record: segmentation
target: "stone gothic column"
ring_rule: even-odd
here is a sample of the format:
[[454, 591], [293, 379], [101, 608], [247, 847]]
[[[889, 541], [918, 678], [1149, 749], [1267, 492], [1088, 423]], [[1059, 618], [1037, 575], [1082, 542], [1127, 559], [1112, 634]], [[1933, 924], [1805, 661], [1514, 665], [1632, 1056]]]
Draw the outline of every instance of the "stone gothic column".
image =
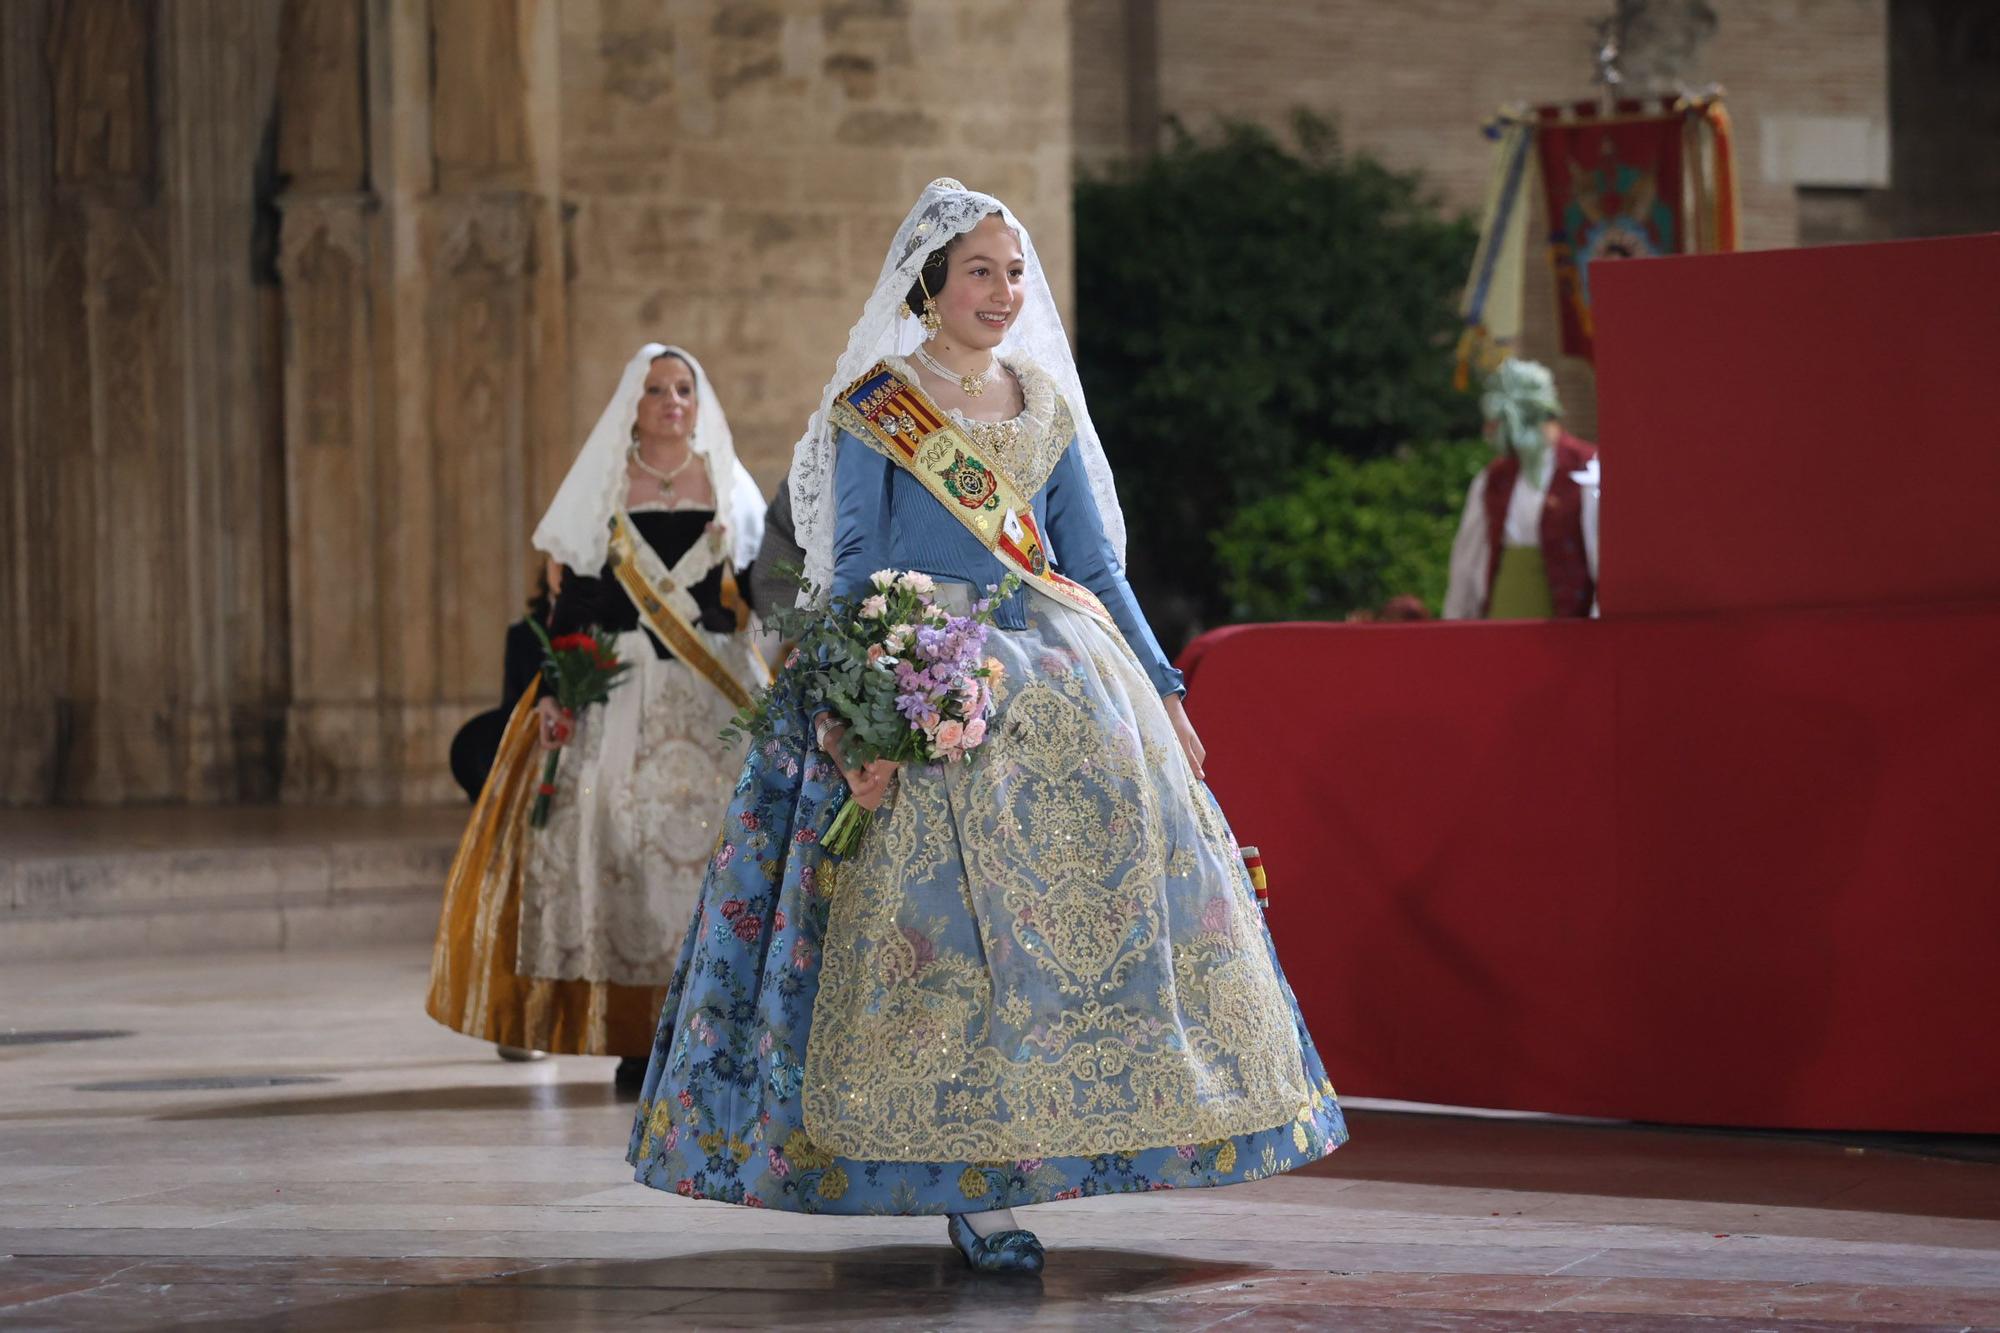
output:
[[557, 190], [554, 9], [547, 0], [286, 0], [286, 77], [281, 95], [280, 163], [292, 179], [283, 203], [288, 486], [291, 544], [293, 710], [287, 736], [287, 799], [409, 803], [451, 797], [447, 744], [457, 724], [497, 701], [501, 644], [526, 595], [531, 460], [538, 440], [566, 414], [563, 296]]
[[283, 689], [274, 518], [264, 510], [274, 463], [259, 413], [258, 300], [251, 264], [257, 161], [270, 76], [268, 11], [223, 0], [17, 0], [4, 8], [5, 251], [0, 277], [5, 293], [7, 631], [19, 725], [4, 776], [8, 803], [251, 800], [275, 791], [274, 706]]

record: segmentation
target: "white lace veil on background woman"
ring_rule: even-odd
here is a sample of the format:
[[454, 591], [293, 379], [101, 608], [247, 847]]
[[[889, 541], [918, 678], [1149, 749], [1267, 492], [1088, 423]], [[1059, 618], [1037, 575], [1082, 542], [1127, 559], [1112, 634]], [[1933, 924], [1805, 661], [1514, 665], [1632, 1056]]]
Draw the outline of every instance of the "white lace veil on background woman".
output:
[[655, 361], [666, 354], [678, 357], [691, 368], [698, 389], [691, 449], [703, 458], [716, 498], [716, 515], [727, 527], [734, 568], [742, 569], [756, 556], [762, 535], [766, 502], [754, 479], [736, 457], [731, 431], [711, 378], [692, 354], [676, 346], [648, 342], [628, 361], [615, 391], [534, 532], [531, 544], [580, 574], [594, 577], [606, 561], [610, 521], [627, 492], [627, 455], [647, 374]]
[[944, 177], [928, 184], [896, 232], [879, 276], [794, 454], [790, 478], [797, 541], [805, 552], [805, 576], [823, 590], [831, 584], [836, 505], [834, 467], [837, 428], [829, 420], [833, 398], [884, 356], [910, 353], [923, 338], [916, 320], [906, 317], [903, 302], [929, 254], [997, 212], [1017, 235], [1026, 262], [1022, 306], [996, 354], [1025, 357], [1049, 375], [1069, 406], [1077, 429], [1077, 441], [1106, 532], [1121, 563], [1125, 553], [1126, 531], [1107, 460], [1085, 404], [1074, 357], [1051, 289], [1028, 231], [1002, 201]]

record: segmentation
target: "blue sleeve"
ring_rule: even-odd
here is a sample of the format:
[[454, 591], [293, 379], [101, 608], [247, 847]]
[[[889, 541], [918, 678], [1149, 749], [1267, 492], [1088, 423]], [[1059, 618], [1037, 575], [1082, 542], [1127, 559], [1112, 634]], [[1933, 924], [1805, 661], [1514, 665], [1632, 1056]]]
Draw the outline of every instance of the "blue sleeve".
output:
[[1089, 588], [1110, 611], [1124, 638], [1162, 696], [1185, 692], [1181, 674], [1171, 665], [1144, 616], [1106, 533], [1074, 440], [1052, 472], [1047, 485], [1047, 525], [1060, 572]]
[[838, 434], [835, 474], [836, 514], [832, 595], [859, 598], [866, 594], [871, 574], [889, 565], [890, 497], [895, 465], [844, 430]]

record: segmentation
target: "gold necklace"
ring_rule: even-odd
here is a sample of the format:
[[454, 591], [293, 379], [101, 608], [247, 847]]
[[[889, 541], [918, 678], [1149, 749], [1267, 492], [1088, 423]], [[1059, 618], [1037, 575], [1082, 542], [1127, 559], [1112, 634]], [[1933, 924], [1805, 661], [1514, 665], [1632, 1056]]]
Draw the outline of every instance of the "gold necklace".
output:
[[997, 366], [997, 359], [990, 357], [986, 368], [976, 374], [962, 373], [944, 365], [921, 346], [915, 349], [915, 356], [921, 364], [941, 378], [956, 381], [962, 392], [969, 397], [980, 397], [994, 376]]
[[656, 480], [662, 500], [671, 496], [675, 490], [674, 479], [692, 465], [697, 456], [690, 446], [687, 450], [687, 456], [682, 463], [667, 471], [663, 471], [652, 466], [644, 459], [639, 441], [634, 440], [628, 449], [628, 459], [643, 472]]

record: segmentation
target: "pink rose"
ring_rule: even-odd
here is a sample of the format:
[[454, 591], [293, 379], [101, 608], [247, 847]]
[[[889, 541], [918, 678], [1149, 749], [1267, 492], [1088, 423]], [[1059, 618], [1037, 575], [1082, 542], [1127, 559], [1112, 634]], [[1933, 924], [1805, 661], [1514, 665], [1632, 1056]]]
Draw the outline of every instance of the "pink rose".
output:
[[870, 644], [867, 653], [867, 660], [871, 665], [876, 663], [887, 653], [883, 643]]
[[963, 744], [965, 748], [970, 749], [979, 746], [983, 741], [987, 732], [987, 721], [982, 717], [976, 717], [964, 727]]
[[935, 734], [940, 725], [940, 715], [935, 711], [926, 711], [921, 718], [921, 727], [929, 734]]
[[939, 749], [948, 750], [956, 748], [964, 737], [965, 727], [957, 720], [945, 720], [938, 726], [935, 737]]

